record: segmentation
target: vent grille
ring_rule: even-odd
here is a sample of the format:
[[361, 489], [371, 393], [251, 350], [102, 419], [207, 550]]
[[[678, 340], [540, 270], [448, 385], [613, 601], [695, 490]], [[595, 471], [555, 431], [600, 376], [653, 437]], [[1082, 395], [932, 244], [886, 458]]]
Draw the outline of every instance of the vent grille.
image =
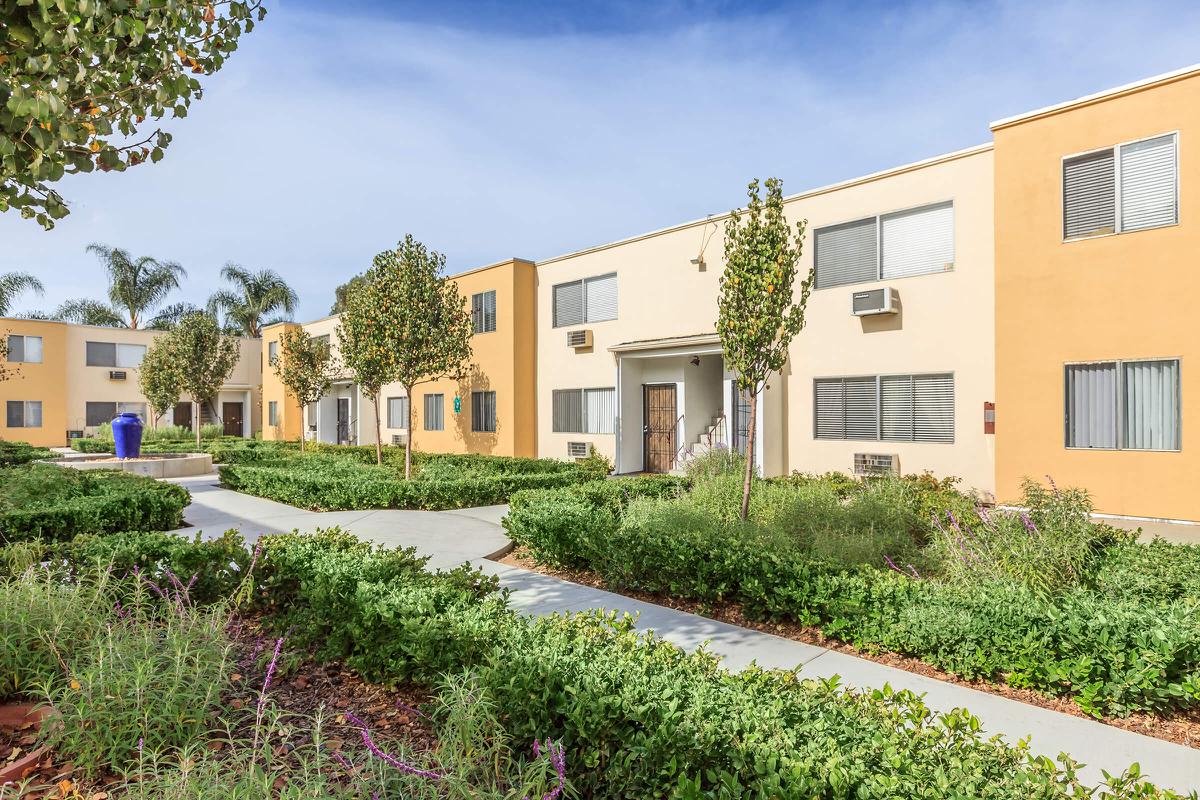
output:
[[852, 293], [852, 313], [857, 316], [892, 313], [894, 312], [894, 294], [892, 289], [886, 287]]
[[589, 448], [587, 443], [583, 442], [568, 442], [567, 448], [568, 450], [568, 455], [570, 458], [579, 459], [587, 457]]
[[575, 348], [583, 348], [592, 346], [592, 334], [591, 330], [586, 329], [582, 330], [567, 331], [567, 346]]
[[109, 372], [109, 380], [123, 381], [127, 379], [127, 375], [126, 371], [120, 371], [114, 370]]
[[393, 446], [400, 446], [406, 444], [407, 437], [406, 434], [393, 434], [391, 438], [391, 442]]
[[899, 459], [897, 454], [879, 454], [857, 453], [854, 456], [854, 474], [862, 476], [899, 475]]

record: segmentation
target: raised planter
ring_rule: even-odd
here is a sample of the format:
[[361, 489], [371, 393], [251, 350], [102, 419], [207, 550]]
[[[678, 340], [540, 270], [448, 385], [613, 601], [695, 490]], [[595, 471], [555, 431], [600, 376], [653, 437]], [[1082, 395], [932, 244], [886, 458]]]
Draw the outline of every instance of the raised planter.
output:
[[98, 454], [57, 459], [50, 462], [60, 466], [83, 470], [110, 469], [124, 471], [155, 478], [173, 478], [211, 474], [213, 470], [212, 454], [207, 453], [164, 453], [125, 459], [120, 459], [110, 454]]
[[[0, 705], [0, 731], [8, 733], [39, 729], [46, 718], [53, 712], [49, 706], [24, 703], [16, 704]], [[44, 746], [36, 748], [14, 761], [5, 765], [0, 765], [0, 787], [7, 782], [18, 782], [37, 766], [48, 753], [49, 747]]]

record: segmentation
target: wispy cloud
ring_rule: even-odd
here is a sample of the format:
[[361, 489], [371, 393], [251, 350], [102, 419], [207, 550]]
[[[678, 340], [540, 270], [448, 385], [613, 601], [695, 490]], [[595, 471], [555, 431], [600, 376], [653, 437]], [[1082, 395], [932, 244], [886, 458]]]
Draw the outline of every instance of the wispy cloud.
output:
[[409, 232], [446, 253], [456, 271], [514, 255], [541, 258], [733, 207], [751, 176], [779, 175], [789, 193], [988, 140], [988, 121], [1197, 61], [1200, 8], [1193, 3], [1028, 2], [978, 3], [834, 4], [673, 3], [639, 15], [642, 4], [620, 3], [612, 14], [572, 17], [561, 9], [512, 13], [512, 4], [454, 5], [441, 12], [405, 17], [404, 6], [360, 4], [350, 17], [294, 5], [276, 7], [182, 123], [164, 162], [118, 174], [86, 176], [63, 183], [74, 213], [50, 234], [10, 215], [0, 216], [0, 270], [33, 270], [47, 283], [46, 308], [69, 296], [100, 296], [104, 278], [82, 249], [96, 240], [182, 261], [190, 270], [186, 299], [204, 301], [226, 259], [282, 272], [300, 291], [302, 319], [326, 314], [335, 285], [368, 266], [371, 256]]

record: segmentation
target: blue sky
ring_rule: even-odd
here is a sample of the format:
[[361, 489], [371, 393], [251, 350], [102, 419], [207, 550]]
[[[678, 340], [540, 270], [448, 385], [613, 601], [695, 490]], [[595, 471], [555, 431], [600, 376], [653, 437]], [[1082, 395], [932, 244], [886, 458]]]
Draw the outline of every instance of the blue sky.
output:
[[12, 214], [0, 215], [0, 271], [33, 271], [47, 284], [47, 296], [19, 301], [17, 309], [52, 308], [67, 297], [104, 295], [105, 275], [83, 248], [92, 240], [182, 262], [190, 273], [179, 298], [201, 303], [218, 285], [217, 272], [225, 261], [278, 270], [301, 293], [299, 320], [327, 314], [334, 289], [408, 232], [446, 254], [452, 273], [514, 256], [541, 259], [738, 206], [749, 178], [779, 176], [790, 193], [987, 141], [989, 121], [1200, 61], [1200, 3], [1152, 0], [1132, 6], [1107, 0], [848, 3], [724, 2], [401, 2], [268, 0], [271, 12], [179, 124], [165, 160], [120, 174], [82, 175], [59, 184], [74, 212], [49, 234]]

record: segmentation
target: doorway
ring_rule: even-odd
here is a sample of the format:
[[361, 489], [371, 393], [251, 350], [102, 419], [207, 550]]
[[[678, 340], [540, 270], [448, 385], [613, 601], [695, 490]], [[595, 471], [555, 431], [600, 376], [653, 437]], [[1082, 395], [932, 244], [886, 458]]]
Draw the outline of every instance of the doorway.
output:
[[677, 414], [676, 387], [674, 384], [644, 384], [643, 388], [644, 398], [643, 432], [644, 438], [644, 471], [654, 473], [667, 473], [675, 466]]
[[337, 420], [336, 443], [340, 445], [346, 445], [350, 444], [350, 398], [337, 398]]
[[174, 406], [172, 418], [173, 425], [191, 430], [192, 428], [192, 402], [179, 402]]
[[222, 407], [223, 435], [228, 436], [244, 436], [244, 431], [243, 402], [223, 402]]

